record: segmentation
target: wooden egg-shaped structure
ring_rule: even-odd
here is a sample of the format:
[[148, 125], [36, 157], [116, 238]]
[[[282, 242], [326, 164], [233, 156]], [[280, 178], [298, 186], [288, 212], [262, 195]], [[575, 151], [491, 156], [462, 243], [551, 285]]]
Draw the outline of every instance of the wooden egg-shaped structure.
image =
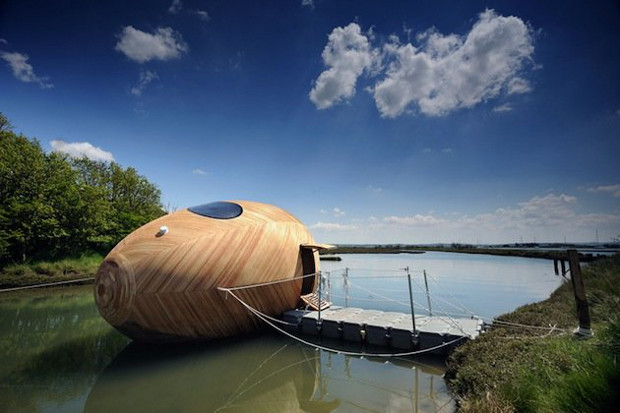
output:
[[95, 277], [94, 295], [100, 314], [114, 327], [131, 338], [142, 341], [170, 341], [196, 339], [214, 339], [252, 332], [260, 326], [258, 319], [238, 301], [219, 288], [248, 287], [235, 289], [234, 294], [250, 306], [270, 316], [277, 316], [297, 306], [302, 295], [314, 292], [319, 268], [318, 250], [324, 247], [315, 243], [309, 231], [297, 218], [276, 206], [246, 201], [231, 201], [210, 203], [171, 213], [144, 225], [127, 236], [106, 256]]

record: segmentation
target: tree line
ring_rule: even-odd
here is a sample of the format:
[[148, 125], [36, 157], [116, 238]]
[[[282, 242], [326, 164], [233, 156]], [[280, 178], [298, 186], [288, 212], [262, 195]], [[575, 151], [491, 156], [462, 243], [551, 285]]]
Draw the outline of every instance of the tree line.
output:
[[85, 157], [78, 159], [56, 152], [46, 153], [37, 140], [14, 133], [8, 119], [0, 112], [0, 267], [12, 262], [62, 258], [79, 255], [88, 251], [106, 252], [134, 229], [164, 214], [160, 199], [161, 191], [133, 168], [125, 168], [114, 162], [95, 161]]

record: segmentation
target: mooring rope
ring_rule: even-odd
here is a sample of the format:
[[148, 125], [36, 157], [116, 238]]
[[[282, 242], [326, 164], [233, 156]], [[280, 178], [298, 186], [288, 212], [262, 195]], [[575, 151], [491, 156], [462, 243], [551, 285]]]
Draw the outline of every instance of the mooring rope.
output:
[[[237, 394], [233, 394], [226, 403], [222, 406], [213, 411], [218, 412], [224, 410], [236, 407], [243, 406], [243, 405], [233, 403], [246, 393], [270, 378], [276, 376], [286, 370], [299, 365], [309, 362], [310, 358], [306, 357], [304, 359], [299, 361], [293, 362], [281, 368], [276, 371], [272, 372], [266, 376], [255, 382], [250, 386], [241, 392]], [[250, 374], [250, 376], [255, 374], [265, 363], [263, 362], [255, 371]], [[268, 358], [270, 359], [276, 354], [274, 353]], [[247, 380], [247, 377], [244, 381], [244, 384]], [[314, 357], [315, 360], [318, 357]]]
[[[451, 305], [455, 308], [461, 310], [465, 310], [465, 312], [469, 313], [470, 316], [474, 316], [475, 314], [474, 312], [470, 310], [459, 300], [449, 291], [446, 291], [447, 293], [461, 308], [454, 306], [454, 304], [449, 304]], [[429, 273], [427, 273], [427, 275], [436, 286], [440, 286], [440, 285], [437, 279]]]
[[539, 339], [543, 339], [548, 337], [552, 335], [554, 331], [561, 333], [554, 336], [566, 335], [570, 333], [564, 329], [558, 328], [554, 325], [550, 325], [547, 333], [541, 335], [533, 336], [502, 336], [496, 337], [500, 339], [517, 340]]
[[[436, 317], [458, 330], [462, 333], [467, 336], [468, 335], [458, 323], [458, 322], [448, 315], [442, 313], [448, 320], [444, 319], [444, 317], [436, 315]], [[351, 282], [350, 285], [357, 288], [378, 296], [385, 299], [390, 300], [401, 305], [407, 306], [409, 305], [401, 301], [390, 299], [389, 297], [374, 293], [373, 291], [357, 285], [353, 285]], [[430, 314], [431, 311], [427, 308], [420, 304], [415, 301], [412, 301], [414, 305], [424, 310]]]
[[315, 277], [318, 275], [315, 273], [305, 275], [283, 279], [272, 281], [242, 286], [232, 287], [224, 287], [228, 290], [236, 290], [252, 288], [271, 285], [276, 284], [287, 282], [298, 281], [305, 278], [310, 277]]
[[270, 322], [268, 316], [243, 301], [243, 300], [236, 296], [232, 290], [221, 287], [217, 289], [227, 292], [249, 311], [264, 322], [276, 330], [285, 335], [308, 346], [333, 353], [354, 356], [379, 357], [395, 357], [410, 356], [430, 352], [456, 343], [468, 337], [469, 336], [462, 336], [450, 341], [427, 349], [407, 352], [395, 353], [377, 353], [355, 352], [331, 348], [307, 341], [288, 332], [282, 329]]
[[512, 326], [525, 328], [545, 330], [551, 330], [551, 331], [555, 330], [565, 332], [568, 330], [560, 328], [559, 328], [555, 325], [547, 327], [541, 326], [528, 325], [526, 324], [516, 323], [504, 321], [502, 320], [492, 319], [492, 325], [497, 324], [499, 324], [498, 327], [508, 327]]
[[[554, 325], [549, 324], [550, 327], [530, 325], [526, 324], [509, 322], [497, 319], [493, 317], [481, 315], [477, 315], [460, 302], [454, 295], [444, 289], [447, 294], [459, 304], [463, 308], [459, 308], [450, 302], [429, 292], [429, 295], [435, 300], [443, 301], [445, 303], [457, 309], [464, 310], [472, 316], [481, 319], [492, 326], [496, 324], [496, 327], [506, 327], [510, 326], [534, 329], [556, 331], [566, 332], [567, 330], [559, 328]], [[428, 272], [427, 275], [436, 286], [440, 286], [438, 280], [430, 274]], [[487, 322], [488, 319], [491, 322]]]
[[94, 280], [94, 277], [84, 278], [80, 279], [63, 281], [39, 284], [27, 286], [9, 288], [0, 290], [0, 293], [4, 292], [8, 292], [29, 289], [38, 288], [42, 287], [58, 285], [74, 283], [81, 282], [89, 280]]
[[289, 346], [285, 344], [274, 352], [267, 358], [262, 361], [250, 374], [245, 375], [244, 379], [234, 392], [230, 396], [228, 401], [231, 402], [243, 394], [244, 393], [239, 393], [242, 388], [249, 379], [255, 374], [266, 364], [272, 359], [279, 353]]

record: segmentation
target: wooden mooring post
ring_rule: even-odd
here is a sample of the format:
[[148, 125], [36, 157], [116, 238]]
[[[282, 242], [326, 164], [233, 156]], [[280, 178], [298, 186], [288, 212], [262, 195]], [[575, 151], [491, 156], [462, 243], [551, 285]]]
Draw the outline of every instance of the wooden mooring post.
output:
[[575, 335], [586, 338], [593, 336], [593, 332], [591, 326], [589, 308], [579, 262], [579, 255], [576, 249], [567, 250], [567, 252], [569, 267], [568, 271], [565, 270], [565, 266], [563, 260], [554, 260], [554, 267], [556, 275], [559, 275], [558, 266], [558, 261], [561, 263], [561, 274], [564, 278], [567, 272], [570, 272], [570, 279], [575, 298], [579, 325], [573, 332]]

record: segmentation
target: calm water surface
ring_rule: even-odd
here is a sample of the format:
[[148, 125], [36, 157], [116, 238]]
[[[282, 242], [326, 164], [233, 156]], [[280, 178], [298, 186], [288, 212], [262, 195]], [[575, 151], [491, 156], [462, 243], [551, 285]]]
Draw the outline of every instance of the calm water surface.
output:
[[[358, 412], [450, 412], [454, 406], [443, 379], [443, 360], [439, 358], [393, 359], [389, 361], [333, 354], [300, 345], [289, 339], [266, 333], [247, 338], [207, 344], [165, 346], [137, 346], [112, 329], [98, 315], [92, 295], [92, 286], [71, 288], [36, 290], [0, 294], [0, 403], [1, 412], [210, 412]], [[561, 281], [553, 275], [552, 262], [543, 260], [439, 253], [418, 255], [343, 255], [342, 262], [322, 262], [322, 269], [329, 272], [330, 293], [333, 303], [388, 310], [408, 311], [407, 279], [402, 268], [409, 266], [414, 282], [414, 300], [422, 307], [427, 307], [421, 270], [427, 270], [433, 312], [471, 312], [490, 317], [512, 310], [521, 305], [545, 298]], [[349, 286], [345, 288], [342, 275], [344, 266], [349, 268]]]

